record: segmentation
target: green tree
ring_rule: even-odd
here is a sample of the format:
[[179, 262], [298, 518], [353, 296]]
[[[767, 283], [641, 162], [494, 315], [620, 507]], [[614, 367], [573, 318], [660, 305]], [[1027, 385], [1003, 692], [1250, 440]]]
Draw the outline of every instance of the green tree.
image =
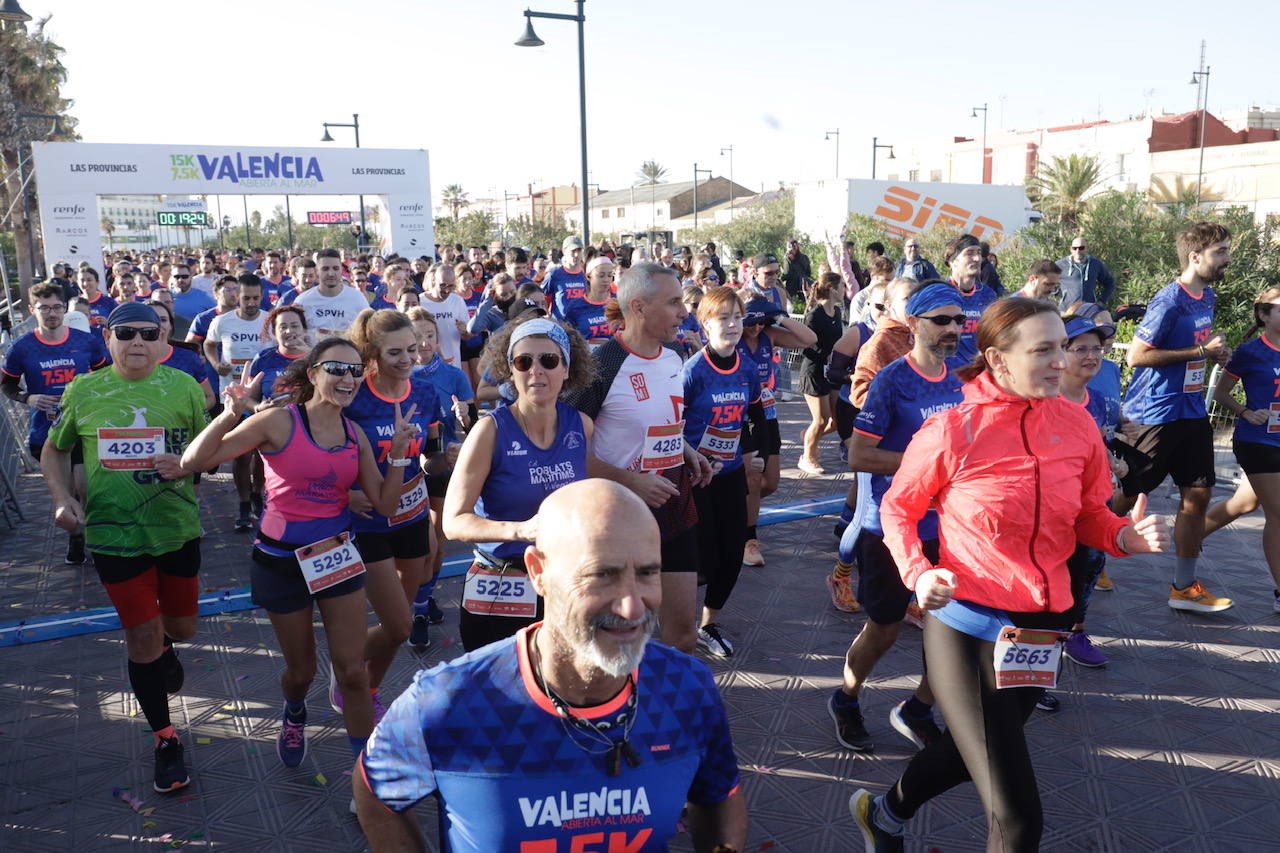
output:
[[1028, 179], [1027, 186], [1030, 199], [1043, 213], [1050, 214], [1065, 227], [1070, 228], [1078, 224], [1085, 205], [1085, 200], [1103, 181], [1102, 167], [1097, 156], [1072, 154], [1067, 157], [1053, 157], [1049, 163], [1040, 163], [1035, 174]]
[[553, 247], [559, 247], [567, 236], [571, 236], [574, 232], [566, 223], [564, 214], [558, 212], [535, 218], [524, 214], [509, 221], [506, 227], [505, 242], [509, 245], [536, 248], [540, 247], [548, 250]]
[[645, 160], [636, 174], [642, 185], [651, 185], [661, 183], [668, 173], [668, 170], [658, 162], [653, 160]]
[[[34, 181], [29, 179], [24, 188], [19, 172], [19, 162], [30, 153], [29, 142], [51, 136], [51, 124], [48, 120], [18, 118], [23, 112], [61, 116], [62, 139], [77, 139], [75, 118], [69, 115], [73, 102], [61, 97], [60, 90], [68, 75], [61, 59], [64, 50], [49, 38], [45, 31], [49, 18], [45, 17], [31, 26], [25, 23], [0, 23], [0, 154], [6, 175], [0, 186], [0, 211], [13, 211], [5, 222], [14, 233], [17, 249], [20, 284], [24, 290], [32, 283], [36, 260], [27, 256], [29, 230], [36, 227], [37, 203]], [[23, 191], [27, 194], [30, 219], [25, 216], [21, 199]], [[29, 165], [24, 165], [23, 171], [29, 175]]]
[[452, 219], [456, 222], [458, 221], [461, 209], [469, 205], [468, 195], [459, 184], [452, 184], [445, 187], [442, 193], [442, 201], [444, 205], [450, 209]]
[[[807, 235], [797, 234], [794, 227], [794, 195], [786, 191], [774, 199], [749, 208], [740, 208], [731, 222], [701, 228], [691, 233], [682, 232], [680, 242], [695, 245], [710, 241], [716, 243], [721, 257], [732, 257], [732, 251], [742, 250], [748, 258], [760, 252], [771, 252], [781, 257], [787, 241], [793, 237], [807, 243]], [[823, 255], [811, 255], [815, 271]]]
[[439, 217], [435, 219], [435, 239], [439, 244], [486, 245], [498, 231], [496, 219], [490, 212], [483, 210], [474, 210], [456, 220], [449, 217]]
[[109, 251], [114, 251], [113, 242], [113, 234], [117, 227], [110, 216], [103, 216], [100, 223], [100, 227], [102, 231], [107, 236], [109, 247]]

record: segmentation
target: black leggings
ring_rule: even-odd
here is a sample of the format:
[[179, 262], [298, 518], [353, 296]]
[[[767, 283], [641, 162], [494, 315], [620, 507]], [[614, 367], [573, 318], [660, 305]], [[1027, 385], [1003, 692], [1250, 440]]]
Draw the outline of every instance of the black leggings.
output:
[[[1037, 687], [996, 689], [993, 666], [994, 643], [957, 631], [930, 614], [925, 623], [924, 642], [930, 685], [947, 724], [944, 736], [917, 753], [886, 798], [891, 811], [904, 820], [913, 816], [928, 800], [966, 781], [974, 782], [987, 813], [989, 829], [987, 849], [990, 853], [1015, 853], [1038, 850], [1043, 829], [1043, 812], [1023, 727], [1044, 690]], [[1070, 618], [1065, 614], [1009, 614], [1019, 627], [1061, 629]]]
[[692, 490], [699, 518], [695, 528], [698, 548], [699, 572], [706, 582], [705, 607], [715, 610], [723, 609], [739, 577], [747, 536], [747, 481], [744, 467], [740, 466], [733, 471], [716, 475], [709, 485]]

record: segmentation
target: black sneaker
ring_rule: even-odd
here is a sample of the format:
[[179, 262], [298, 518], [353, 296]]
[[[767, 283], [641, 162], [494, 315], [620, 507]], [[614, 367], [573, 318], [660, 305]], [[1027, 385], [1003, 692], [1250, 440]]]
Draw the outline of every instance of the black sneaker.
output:
[[890, 723], [897, 732], [915, 744], [917, 748], [922, 749], [930, 743], [942, 736], [941, 730], [931, 716], [921, 718], [909, 717], [903, 713], [905, 702], [896, 705], [890, 714]]
[[427, 618], [429, 623], [435, 625], [442, 624], [444, 620], [444, 614], [442, 610], [436, 603], [433, 597], [428, 599], [427, 608]]
[[828, 712], [835, 724], [837, 740], [847, 748], [859, 752], [874, 752], [874, 742], [866, 729], [860, 707], [850, 704], [837, 702], [837, 694], [843, 694], [843, 690], [837, 689], [828, 699]]
[[411, 632], [407, 642], [411, 646], [419, 648], [425, 648], [430, 645], [429, 626], [430, 623], [429, 616], [424, 614], [416, 614], [413, 618]]
[[68, 548], [63, 562], [68, 565], [80, 565], [84, 563], [86, 559], [85, 546], [85, 539], [83, 535], [77, 535], [73, 534], [69, 538]]
[[863, 836], [865, 853], [901, 853], [904, 849], [904, 833], [894, 834], [883, 829], [876, 821], [876, 813], [878, 809], [875, 796], [865, 789], [859, 789], [849, 799], [849, 810]]
[[1036, 708], [1039, 710], [1052, 713], [1058, 711], [1060, 707], [1060, 701], [1055, 695], [1046, 690], [1036, 703]]
[[697, 644], [707, 650], [711, 655], [719, 657], [731, 657], [733, 653], [733, 646], [725, 636], [719, 626], [714, 623], [710, 623], [699, 628], [697, 635]]
[[238, 532], [248, 531], [253, 529], [255, 521], [249, 501], [239, 503], [239, 513], [234, 525], [234, 529]]
[[180, 691], [184, 683], [185, 677], [184, 669], [174, 649], [171, 645], [163, 656], [167, 658], [164, 674], [166, 692], [171, 695]]
[[153, 787], [156, 792], [167, 793], [186, 787], [190, 781], [183, 759], [183, 746], [178, 737], [162, 738], [155, 748], [155, 771]]
[[263, 495], [260, 493], [250, 495], [250, 500], [251, 512], [255, 518], [260, 520], [263, 516], [264, 504]]

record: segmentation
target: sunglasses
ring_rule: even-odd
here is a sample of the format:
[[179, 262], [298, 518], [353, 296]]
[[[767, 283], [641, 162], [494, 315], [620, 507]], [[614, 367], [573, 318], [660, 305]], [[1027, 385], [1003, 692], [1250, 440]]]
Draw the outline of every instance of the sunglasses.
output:
[[1083, 250], [1087, 247], [1083, 246], [1072, 246], [1071, 248], [1073, 251], [1078, 250]]
[[886, 311], [886, 304], [874, 303], [873, 302], [872, 307], [876, 310], [882, 312]]
[[924, 320], [928, 320], [939, 326], [946, 326], [952, 323], [963, 326], [967, 320], [967, 315], [962, 313], [954, 315], [920, 315], [919, 319]]
[[189, 279], [191, 276], [188, 274], [174, 274], [172, 277], [176, 279]]
[[125, 326], [118, 326], [113, 328], [113, 333], [116, 339], [122, 341], [132, 341], [136, 336], [140, 335], [144, 341], [153, 342], [158, 340], [160, 336], [160, 330], [158, 327], [150, 328], [140, 328]]
[[315, 365], [333, 377], [341, 377], [345, 375], [349, 375], [353, 378], [358, 379], [362, 378], [366, 369], [363, 364], [353, 364], [336, 361], [326, 361]]
[[[538, 364], [546, 370], [553, 370], [560, 366], [562, 359], [559, 353], [541, 353], [537, 357]], [[511, 358], [511, 364], [518, 372], [527, 372], [533, 368], [534, 356], [529, 354], [521, 354]]]

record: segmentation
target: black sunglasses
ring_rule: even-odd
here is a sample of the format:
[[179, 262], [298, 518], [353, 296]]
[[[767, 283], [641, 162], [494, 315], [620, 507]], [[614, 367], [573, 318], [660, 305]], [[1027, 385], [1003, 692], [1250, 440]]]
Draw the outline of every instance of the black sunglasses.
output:
[[117, 326], [113, 328], [113, 333], [117, 340], [124, 341], [131, 341], [136, 336], [140, 335], [144, 341], [153, 342], [158, 340], [160, 336], [160, 330], [158, 327], [152, 328], [140, 328], [125, 326]]
[[172, 277], [176, 279], [189, 279], [191, 276], [188, 274], [174, 274]]
[[[562, 360], [559, 353], [540, 353], [537, 357], [538, 362], [545, 370], [552, 370], [560, 366]], [[519, 372], [526, 372], [532, 369], [534, 361], [534, 356], [527, 354], [520, 354], [511, 359], [512, 366]]]
[[315, 365], [330, 375], [337, 377], [341, 377], [349, 374], [352, 378], [359, 379], [363, 377], [365, 370], [364, 364], [353, 364], [336, 361], [326, 361]]
[[967, 315], [962, 313], [954, 315], [919, 315], [919, 319], [924, 320], [928, 320], [939, 326], [946, 326], [952, 323], [963, 326], [967, 320]]

